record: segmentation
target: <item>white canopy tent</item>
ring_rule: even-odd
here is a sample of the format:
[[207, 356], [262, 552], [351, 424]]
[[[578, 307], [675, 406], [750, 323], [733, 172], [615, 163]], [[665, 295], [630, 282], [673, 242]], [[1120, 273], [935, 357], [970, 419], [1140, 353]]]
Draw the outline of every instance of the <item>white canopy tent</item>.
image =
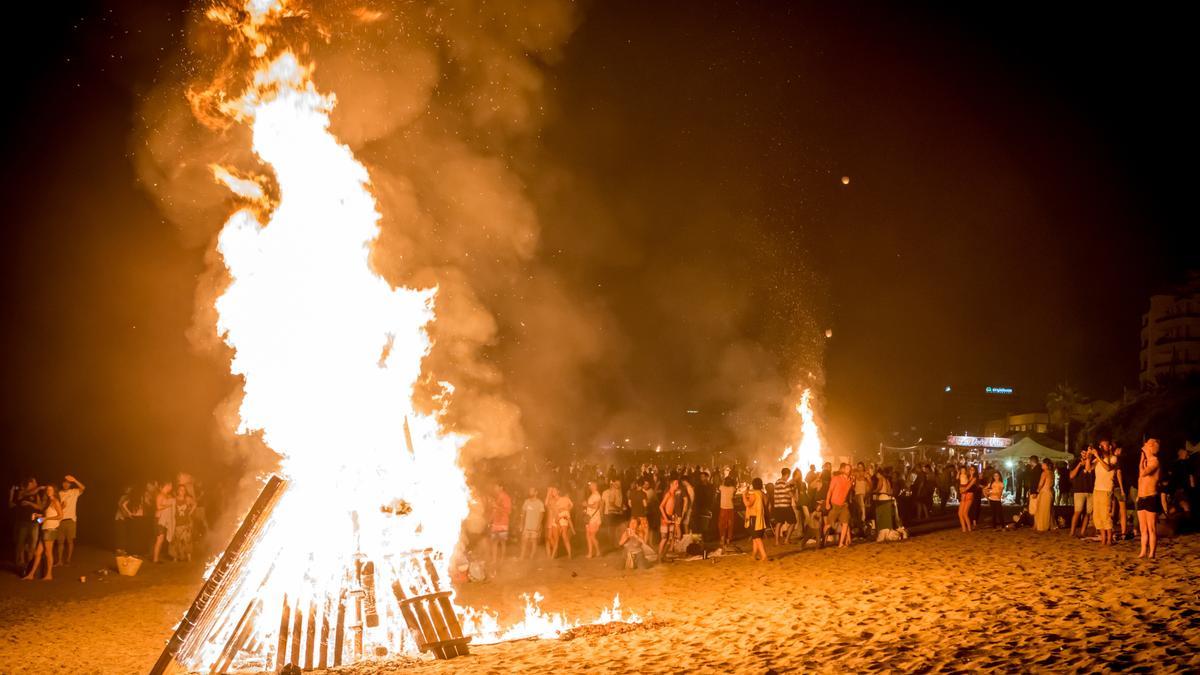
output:
[[1072, 455], [1063, 451], [1047, 447], [1035, 441], [1032, 437], [1026, 436], [1008, 447], [986, 454], [984, 460], [988, 462], [1000, 462], [1006, 460], [1022, 460], [1035, 456], [1040, 460], [1047, 459], [1054, 461], [1070, 461], [1074, 459]]

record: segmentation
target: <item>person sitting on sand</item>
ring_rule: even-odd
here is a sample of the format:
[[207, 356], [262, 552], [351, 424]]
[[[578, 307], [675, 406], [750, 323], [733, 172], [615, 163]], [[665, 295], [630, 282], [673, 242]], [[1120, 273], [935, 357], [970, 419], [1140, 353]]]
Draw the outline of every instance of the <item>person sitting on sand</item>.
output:
[[42, 500], [43, 506], [40, 518], [41, 532], [37, 546], [35, 550], [32, 564], [28, 572], [22, 579], [27, 580], [34, 580], [40, 563], [44, 558], [46, 565], [43, 580], [52, 580], [52, 569], [54, 565], [54, 547], [63, 512], [56, 489], [51, 485], [47, 485], [42, 488], [43, 496]]
[[628, 493], [627, 502], [630, 513], [630, 524], [643, 540], [647, 539], [649, 530], [647, 514], [648, 504], [648, 481], [634, 482]]
[[751, 488], [743, 496], [746, 506], [745, 525], [751, 536], [753, 550], [752, 555], [754, 560], [768, 560], [763, 539], [765, 534], [766, 527], [765, 522], [765, 512], [766, 496], [763, 490], [763, 484], [760, 478], [756, 477], [752, 479]]
[[632, 568], [639, 569], [648, 569], [657, 559], [654, 549], [646, 543], [632, 523], [625, 530], [618, 544], [625, 552], [625, 556], [620, 565], [622, 569]]
[[1160, 467], [1157, 457], [1159, 449], [1159, 440], [1151, 438], [1144, 443], [1139, 464], [1138, 492], [1136, 506], [1139, 527], [1141, 548], [1138, 558], [1154, 558], [1157, 544], [1157, 519], [1162, 510], [1158, 492], [1158, 483], [1160, 475]]

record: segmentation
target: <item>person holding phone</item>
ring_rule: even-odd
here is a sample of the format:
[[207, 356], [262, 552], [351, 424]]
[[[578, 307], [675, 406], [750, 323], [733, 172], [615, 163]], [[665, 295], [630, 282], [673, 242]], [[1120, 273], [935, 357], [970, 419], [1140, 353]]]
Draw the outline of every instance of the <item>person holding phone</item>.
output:
[[1111, 503], [1116, 467], [1112, 457], [1109, 453], [1106, 443], [1102, 443], [1099, 451], [1092, 447], [1089, 451], [1089, 457], [1093, 463], [1095, 475], [1095, 482], [1093, 494], [1094, 510], [1094, 523], [1101, 536], [1102, 545], [1107, 546], [1113, 543], [1112, 533], [1113, 529], [1111, 509]]

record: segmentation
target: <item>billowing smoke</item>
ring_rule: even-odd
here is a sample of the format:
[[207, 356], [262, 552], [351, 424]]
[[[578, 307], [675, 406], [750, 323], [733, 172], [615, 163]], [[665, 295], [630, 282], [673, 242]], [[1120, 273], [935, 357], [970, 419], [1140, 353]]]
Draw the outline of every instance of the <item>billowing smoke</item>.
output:
[[[685, 222], [663, 223], [611, 207], [615, 197], [574, 167], [569, 153], [545, 152], [546, 126], [569, 127], [570, 121], [557, 118], [552, 73], [580, 19], [577, 3], [561, 0], [511, 0], [499, 2], [377, 3], [331, 1], [297, 5], [291, 45], [315, 63], [317, 88], [337, 95], [332, 129], [369, 169], [383, 219], [371, 263], [394, 285], [439, 288], [432, 348], [416, 400], [425, 412], [442, 409], [438, 397], [447, 383], [454, 389], [441, 418], [446, 427], [473, 437], [464, 450], [468, 460], [499, 456], [530, 448], [553, 455], [572, 443], [593, 444], [637, 431], [644, 441], [684, 434], [692, 420], [682, 418], [685, 406], [703, 407], [705, 425], [726, 448], [747, 450], [790, 442], [781, 428], [796, 379], [820, 362], [816, 326], [796, 319], [810, 283], [789, 251], [776, 248], [760, 230], [716, 209], [706, 218], [730, 217], [730, 228], [690, 229]], [[236, 91], [240, 86], [228, 74], [246, 71], [231, 62], [228, 32], [197, 9], [188, 23], [183, 47], [144, 102], [133, 144], [140, 179], [188, 245], [207, 249], [207, 271], [198, 282], [190, 341], [199, 349], [229, 357], [215, 330], [213, 302], [227, 281], [214, 238], [232, 208], [228, 191], [212, 179], [212, 163], [261, 173], [244, 126], [222, 124], [204, 112], [214, 101], [197, 94], [215, 82]], [[256, 440], [232, 436], [239, 391], [217, 411], [223, 442], [237, 462], [259, 469], [271, 454]], [[764, 270], [793, 270], [781, 276]]]

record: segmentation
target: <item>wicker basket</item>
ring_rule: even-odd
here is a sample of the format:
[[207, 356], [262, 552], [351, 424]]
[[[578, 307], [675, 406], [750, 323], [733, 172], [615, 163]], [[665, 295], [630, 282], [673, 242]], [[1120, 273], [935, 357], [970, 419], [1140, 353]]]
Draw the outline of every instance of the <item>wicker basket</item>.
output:
[[120, 575], [125, 576], [135, 576], [143, 562], [143, 559], [133, 556], [116, 556], [117, 569]]

